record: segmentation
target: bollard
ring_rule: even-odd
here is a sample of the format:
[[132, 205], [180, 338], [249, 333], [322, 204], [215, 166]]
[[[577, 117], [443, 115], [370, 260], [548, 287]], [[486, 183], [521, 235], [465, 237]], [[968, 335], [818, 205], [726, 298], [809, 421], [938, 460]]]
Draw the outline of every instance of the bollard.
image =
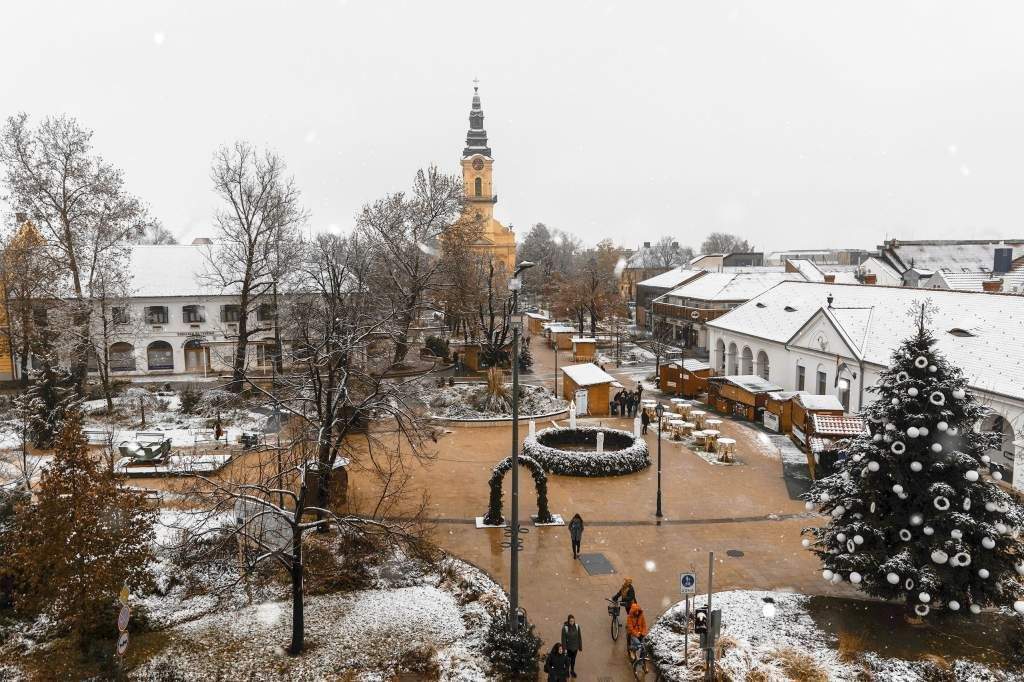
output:
[[604, 437], [604, 432], [598, 432], [596, 438], [596, 449], [597, 453], [603, 453]]

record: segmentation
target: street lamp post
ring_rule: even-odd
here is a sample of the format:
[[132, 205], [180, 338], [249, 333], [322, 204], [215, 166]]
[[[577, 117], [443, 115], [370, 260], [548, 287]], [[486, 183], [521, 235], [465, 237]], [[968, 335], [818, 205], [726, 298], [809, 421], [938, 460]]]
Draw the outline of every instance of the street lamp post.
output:
[[662, 509], [662, 489], [661, 485], [662, 471], [662, 430], [663, 416], [665, 409], [663, 405], [659, 402], [656, 407], [655, 411], [658, 421], [658, 444], [657, 487], [656, 510], [656, 516], [659, 525], [663, 516]]
[[519, 630], [518, 554], [521, 549], [518, 501], [518, 476], [519, 448], [518, 437], [519, 351], [521, 319], [518, 319], [518, 294], [522, 287], [520, 273], [536, 264], [529, 261], [523, 261], [517, 266], [509, 283], [509, 289], [512, 293], [512, 314], [513, 336], [512, 361], [512, 450], [511, 516], [509, 532], [510, 564], [510, 591], [509, 630], [514, 633]]

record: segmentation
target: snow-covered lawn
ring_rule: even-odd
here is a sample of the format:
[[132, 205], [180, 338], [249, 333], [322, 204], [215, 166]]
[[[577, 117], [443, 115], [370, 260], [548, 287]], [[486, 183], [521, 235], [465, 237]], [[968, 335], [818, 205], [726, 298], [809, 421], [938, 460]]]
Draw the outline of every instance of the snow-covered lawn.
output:
[[[797, 675], [797, 664], [809, 665], [830, 680], [845, 682], [864, 679], [885, 680], [889, 682], [925, 682], [929, 680], [1024, 680], [1019, 673], [1003, 670], [993, 660], [1002, 658], [1006, 645], [1002, 638], [986, 641], [992, 633], [1005, 634], [1008, 616], [992, 613], [978, 618], [973, 622], [938, 622], [921, 631], [903, 622], [884, 618], [892, 610], [888, 605], [777, 592], [735, 590], [714, 594], [712, 608], [722, 610], [722, 639], [726, 649], [717, 663], [727, 679], [783, 681], [810, 678], [806, 670]], [[704, 679], [699, 636], [689, 632], [689, 670], [684, 665], [684, 606], [681, 601], [666, 611], [651, 629], [650, 636], [656, 660], [664, 679], [673, 682]], [[922, 658], [930, 653], [946, 659], [939, 666], [949, 666], [948, 677], [936, 677], [932, 664]], [[696, 596], [695, 606], [706, 606], [706, 595]], [[975, 641], [967, 641], [964, 632], [973, 629]], [[914, 653], [905, 658], [891, 653]]]
[[[465, 383], [439, 387], [426, 380], [421, 380], [415, 390], [416, 396], [427, 406], [432, 416], [445, 419], [511, 419], [511, 413], [504, 411], [496, 411], [483, 407], [487, 394], [487, 385], [481, 382]], [[522, 393], [522, 399], [520, 403], [520, 417], [551, 414], [568, 408], [568, 402], [554, 396], [546, 387], [524, 384], [520, 386]], [[505, 386], [511, 395], [511, 384]]]

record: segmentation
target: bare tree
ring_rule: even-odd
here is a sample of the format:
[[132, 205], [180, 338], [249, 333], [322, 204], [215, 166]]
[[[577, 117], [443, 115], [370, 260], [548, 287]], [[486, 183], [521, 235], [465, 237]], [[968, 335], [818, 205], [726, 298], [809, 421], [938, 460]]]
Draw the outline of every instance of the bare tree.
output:
[[622, 313], [623, 303], [615, 272], [622, 252], [608, 240], [603, 240], [596, 247], [582, 256], [578, 271], [586, 301], [586, 309], [590, 318], [590, 334], [595, 335], [597, 331], [597, 323], [607, 316]]
[[159, 224], [151, 224], [146, 228], [145, 232], [136, 239], [135, 243], [147, 245], [174, 245], [178, 243], [177, 237], [171, 231]]
[[450, 261], [441, 256], [445, 248], [452, 248], [453, 244], [466, 241], [466, 235], [480, 230], [476, 220], [462, 218], [464, 205], [463, 184], [461, 178], [441, 173], [435, 166], [418, 171], [411, 192], [391, 194], [363, 208], [358, 221], [358, 231], [372, 252], [375, 268], [374, 272], [375, 286], [388, 295], [391, 308], [397, 313], [393, 363], [398, 364], [404, 361], [408, 353], [410, 328], [425, 308], [440, 308], [440, 292], [448, 282], [443, 270]]
[[694, 257], [693, 248], [686, 246], [681, 246], [676, 238], [666, 234], [652, 244], [649, 250], [651, 264], [657, 267], [672, 268], [685, 264]]
[[242, 389], [246, 376], [250, 339], [262, 330], [250, 322], [260, 305], [269, 303], [270, 294], [286, 269], [292, 267], [300, 230], [308, 215], [300, 204], [300, 194], [292, 177], [286, 175], [285, 162], [272, 151], [258, 152], [249, 142], [239, 141], [228, 147], [222, 147], [215, 153], [211, 173], [215, 192], [227, 205], [216, 212], [217, 241], [207, 249], [207, 271], [205, 278], [210, 284], [238, 296], [237, 337], [232, 365], [232, 379], [228, 388], [237, 392]]
[[[30, 126], [27, 114], [21, 113], [8, 118], [0, 137], [0, 162], [4, 167], [4, 181], [15, 208], [27, 213], [39, 229], [47, 245], [45, 252], [54, 266], [53, 301], [71, 300], [70, 324], [76, 327], [77, 339], [85, 339], [92, 307], [88, 299], [91, 283], [97, 272], [122, 267], [127, 256], [129, 241], [148, 230], [153, 223], [143, 202], [125, 191], [123, 173], [93, 151], [90, 131], [81, 127], [74, 118], [63, 115], [44, 119], [35, 129]], [[87, 368], [88, 344], [81, 343], [71, 349], [71, 362], [80, 393], [83, 389]]]
[[748, 241], [736, 235], [722, 232], [711, 232], [701, 245], [701, 252], [704, 254], [719, 254], [740, 253], [749, 252], [752, 247]]

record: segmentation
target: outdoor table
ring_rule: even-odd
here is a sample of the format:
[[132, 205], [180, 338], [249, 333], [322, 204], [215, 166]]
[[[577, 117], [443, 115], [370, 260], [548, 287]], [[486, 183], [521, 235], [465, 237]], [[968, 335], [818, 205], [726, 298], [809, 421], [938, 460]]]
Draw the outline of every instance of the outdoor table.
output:
[[682, 420], [673, 418], [668, 421], [668, 424], [671, 431], [674, 439], [679, 440], [681, 436], [681, 432], [682, 426], [685, 422]]
[[690, 435], [693, 431], [695, 427], [695, 423], [688, 421], [684, 421], [681, 425], [680, 429], [683, 435]]
[[722, 423], [722, 419], [705, 419], [705, 425], [709, 428], [718, 429]]
[[734, 438], [722, 437], [717, 440], [716, 449], [719, 455], [719, 461], [728, 462], [733, 461], [733, 454], [736, 442]]
[[695, 445], [702, 446], [706, 443], [706, 433], [702, 430], [693, 430], [692, 434], [695, 440]]
[[704, 424], [704, 420], [707, 413], [701, 410], [692, 410], [690, 413], [690, 417], [695, 423], [698, 427], [703, 428]]
[[705, 435], [705, 448], [707, 452], [711, 452], [714, 450], [715, 444], [720, 434], [719, 430], [711, 429], [707, 429], [704, 431]]

